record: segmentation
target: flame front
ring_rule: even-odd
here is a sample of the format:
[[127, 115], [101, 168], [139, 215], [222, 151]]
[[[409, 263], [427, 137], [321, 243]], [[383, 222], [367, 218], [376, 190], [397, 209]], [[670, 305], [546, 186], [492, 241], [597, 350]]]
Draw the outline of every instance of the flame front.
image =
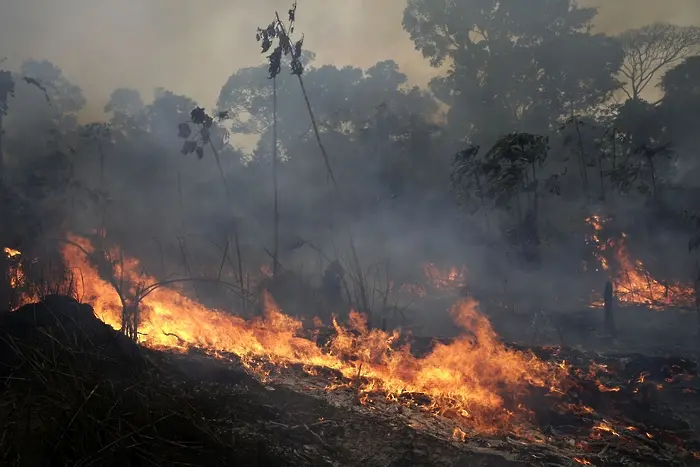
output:
[[[641, 260], [634, 261], [630, 259], [626, 243], [627, 235], [623, 232], [618, 240], [610, 239], [604, 242], [600, 236], [606, 220], [596, 215], [586, 219], [587, 223], [593, 227], [594, 232], [590, 239], [596, 248], [596, 256], [603, 271], [611, 271], [609, 260], [606, 256], [611, 251], [616, 267], [616, 272], [612, 278], [614, 284], [617, 300], [624, 304], [633, 305], [643, 305], [658, 310], [668, 306], [689, 307], [694, 306], [695, 292], [693, 287], [675, 282], [663, 282], [658, 280], [651, 275]], [[595, 300], [592, 306], [602, 306], [601, 300]]]
[[[451, 311], [456, 323], [469, 332], [449, 344], [436, 344], [432, 352], [421, 358], [414, 356], [407, 346], [397, 347], [398, 332], [389, 333], [368, 328], [362, 316], [353, 312], [346, 328], [334, 321], [335, 335], [323, 349], [312, 340], [300, 337], [302, 322], [282, 313], [270, 296], [264, 296], [264, 317], [248, 321], [221, 311], [209, 309], [170, 288], [158, 288], [146, 297], [141, 304], [140, 341], [149, 347], [185, 350], [192, 347], [204, 348], [214, 354], [224, 352], [237, 354], [244, 364], [261, 376], [265, 375], [261, 362], [282, 367], [297, 363], [306, 368], [324, 367], [339, 371], [348, 379], [358, 380], [358, 389], [366, 396], [380, 392], [388, 398], [398, 400], [402, 395], [419, 393], [430, 398], [429, 410], [437, 414], [451, 414], [465, 430], [483, 433], [492, 433], [513, 428], [526, 421], [528, 411], [516, 400], [532, 386], [548, 388], [556, 386], [564, 371], [560, 366], [547, 364], [528, 353], [507, 349], [498, 339], [487, 318], [479, 312], [476, 301], [469, 299], [456, 304]], [[116, 329], [120, 327], [122, 306], [114, 288], [91, 266], [83, 253], [69, 244], [62, 252], [67, 266], [82, 271], [84, 288], [81, 299], [94, 307], [97, 316]], [[131, 284], [156, 282], [151, 278], [138, 273], [138, 260], [125, 258], [123, 272]], [[72, 241], [91, 253], [92, 248], [87, 239], [72, 237]]]

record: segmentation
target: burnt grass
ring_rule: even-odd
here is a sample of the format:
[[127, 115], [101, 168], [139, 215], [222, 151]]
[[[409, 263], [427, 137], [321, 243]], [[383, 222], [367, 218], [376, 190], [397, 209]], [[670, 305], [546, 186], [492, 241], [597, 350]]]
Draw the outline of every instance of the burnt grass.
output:
[[[528, 447], [503, 437], [500, 449], [495, 449], [496, 441], [461, 445], [408, 426], [404, 421], [331, 404], [308, 393], [279, 385], [263, 385], [240, 369], [198, 353], [176, 354], [141, 348], [96, 318], [91, 307], [62, 296], [49, 296], [41, 302], [0, 314], [0, 465], [15, 466], [355, 466], [458, 466], [507, 467], [534, 465], [578, 465], [559, 448], [558, 455], [536, 446]], [[635, 419], [660, 435], [667, 429], [672, 443], [693, 432], [694, 419], [678, 417], [675, 412], [697, 413], [700, 406], [697, 395], [669, 396], [676, 406], [659, 402], [656, 394], [625, 389], [614, 395], [628, 418]], [[657, 361], [640, 355], [609, 359], [608, 365], [624, 364], [619, 371], [631, 378], [650, 367], [658, 379], [673, 379], [676, 373], [696, 371], [692, 363], [682, 359]], [[631, 463], [601, 454], [592, 465], [694, 465], [690, 459], [669, 462], [668, 448], [654, 447], [660, 453], [657, 461]], [[600, 391], [580, 387], [581, 401], [602, 410], [609, 410], [610, 398], [600, 398]], [[541, 426], [555, 433], [581, 420], [559, 420], [551, 413], [537, 422]], [[563, 350], [538, 349], [544, 358], [561, 358], [550, 353]], [[590, 358], [583, 354], [566, 354], [570, 360]], [[608, 441], [604, 451], [615, 451]]]

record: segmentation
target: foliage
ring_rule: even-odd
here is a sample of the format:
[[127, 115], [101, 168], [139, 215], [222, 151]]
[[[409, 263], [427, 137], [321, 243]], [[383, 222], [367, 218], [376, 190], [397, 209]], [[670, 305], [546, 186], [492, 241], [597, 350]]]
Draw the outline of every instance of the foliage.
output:
[[[180, 152], [185, 155], [190, 154], [196, 154], [198, 159], [202, 159], [204, 155], [204, 147], [212, 144], [212, 131], [215, 130], [215, 120], [220, 122], [228, 118], [228, 113], [224, 111], [220, 112], [214, 117], [209, 116], [206, 112], [204, 108], [196, 107], [190, 112], [190, 122], [181, 122], [178, 126], [178, 137], [186, 140], [185, 141]], [[194, 134], [190, 125], [194, 125], [197, 130]]]
[[628, 98], [634, 100], [639, 100], [642, 92], [649, 86], [660, 71], [700, 51], [700, 27], [692, 26], [681, 26], [658, 22], [638, 28], [626, 31], [619, 36], [619, 40], [623, 48], [625, 60], [621, 70], [622, 75], [628, 80], [627, 87], [623, 89]]
[[265, 28], [259, 28], [255, 38], [261, 45], [262, 49], [262, 53], [267, 53], [272, 47], [276, 39], [277, 44], [268, 57], [269, 64], [268, 71], [270, 80], [274, 78], [281, 72], [283, 56], [290, 57], [290, 68], [291, 74], [300, 75], [305, 71], [301, 59], [302, 55], [303, 37], [293, 43], [292, 42], [289, 35], [293, 34], [295, 25], [297, 5], [295, 1], [288, 13], [289, 24], [286, 28], [281, 21], [278, 14], [275, 20]]
[[623, 58], [620, 48], [614, 40], [601, 35], [593, 35], [588, 32], [591, 21], [596, 13], [595, 9], [579, 7], [573, 0], [539, 0], [525, 4], [516, 1], [468, 0], [463, 2], [410, 0], [404, 12], [403, 24], [416, 46], [434, 66], [449, 65], [446, 75], [434, 79], [429, 86], [438, 99], [449, 106], [448, 122], [456, 137], [492, 145], [501, 134], [516, 130], [544, 133], [563, 115], [591, 110], [605, 100], [619, 85], [615, 77]]
[[15, 84], [12, 76], [11, 72], [4, 70], [0, 71], [0, 112], [4, 115], [6, 115], [8, 110], [8, 99], [14, 95]]
[[[509, 207], [514, 197], [521, 193], [536, 193], [539, 197], [540, 181], [537, 175], [537, 168], [541, 168], [547, 160], [549, 147], [549, 137], [520, 133], [512, 133], [500, 139], [486, 154], [481, 160], [477, 158], [479, 147], [473, 146], [456, 154], [453, 161], [453, 170], [451, 178], [452, 186], [460, 200], [467, 200], [475, 196], [492, 201], [498, 207]], [[557, 186], [553, 179], [544, 184], [550, 192], [557, 192]]]

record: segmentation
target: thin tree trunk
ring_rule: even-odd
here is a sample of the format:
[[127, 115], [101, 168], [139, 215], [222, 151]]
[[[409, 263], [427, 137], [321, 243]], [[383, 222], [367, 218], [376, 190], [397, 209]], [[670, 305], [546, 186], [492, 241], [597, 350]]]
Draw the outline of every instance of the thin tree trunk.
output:
[[653, 159], [653, 155], [649, 155], [648, 158], [648, 163], [650, 168], [650, 172], [652, 189], [652, 197], [655, 201], [657, 197], [656, 177], [654, 160]]
[[[240, 240], [237, 221], [232, 212], [232, 228], [237, 255], [239, 278], [239, 283], [242, 290], [246, 290], [243, 286], [242, 257], [241, 255]], [[221, 164], [221, 162], [218, 151], [210, 138], [209, 144], [215, 156], [215, 159], [224, 187], [228, 203], [233, 203], [233, 198]], [[246, 309], [246, 295], [245, 292], [241, 298], [241, 304], [243, 309]]]
[[320, 134], [314, 113], [309, 100], [303, 80], [301, 75], [297, 75], [298, 79], [309, 115], [312, 123], [312, 126], [316, 140], [323, 157], [328, 176], [332, 182], [336, 190], [340, 194], [338, 185], [331, 167], [329, 157], [320, 137]]
[[274, 234], [273, 257], [273, 266], [272, 271], [273, 279], [277, 277], [278, 270], [279, 238], [279, 217], [278, 194], [278, 149], [277, 126], [277, 95], [276, 76], [273, 79], [273, 137], [272, 166], [273, 188], [274, 192], [273, 197], [274, 220], [273, 223]]
[[237, 260], [238, 272], [239, 283], [242, 293], [241, 302], [242, 310], [247, 310], [247, 305], [246, 300], [248, 293], [248, 289], [244, 288], [244, 282], [242, 262], [242, 257], [241, 253], [240, 242], [237, 228], [233, 229], [234, 238], [234, 242], [237, 256]]

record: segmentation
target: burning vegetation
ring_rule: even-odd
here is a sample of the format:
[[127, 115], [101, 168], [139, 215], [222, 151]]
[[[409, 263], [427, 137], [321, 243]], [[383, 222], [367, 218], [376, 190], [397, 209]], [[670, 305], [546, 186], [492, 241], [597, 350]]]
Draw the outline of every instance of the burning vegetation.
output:
[[[27, 61], [18, 72], [0, 70], [0, 197], [2, 214], [0, 312], [0, 465], [24, 465], [383, 466], [685, 466], [700, 465], [700, 380], [696, 354], [700, 321], [700, 219], [695, 175], [689, 183], [682, 170], [697, 175], [695, 116], [699, 114], [700, 28], [655, 24], [614, 37], [590, 33], [596, 12], [571, 0], [554, 0], [520, 10], [520, 2], [431, 2], [408, 0], [402, 24], [432, 66], [446, 63], [450, 73], [431, 82], [431, 92], [410, 86], [394, 61], [382, 61], [367, 69], [318, 65], [296, 32], [297, 4], [256, 31], [255, 38], [267, 60], [264, 66], [238, 70], [224, 85], [213, 113], [186, 97], [159, 88], [153, 103], [145, 104], [136, 90], [116, 89], [106, 107], [111, 123], [79, 124], [76, 116], [84, 104], [80, 91], [50, 62]], [[673, 238], [658, 244], [684, 246], [662, 265], [641, 253], [636, 229]], [[660, 83], [664, 97], [652, 105], [640, 94], [659, 70], [667, 70]], [[258, 147], [250, 155], [236, 148], [236, 137], [259, 136]], [[449, 158], [442, 156], [470, 140], [491, 142], [487, 152], [473, 143]], [[50, 128], [47, 141], [24, 127], [37, 118], [36, 128]], [[609, 103], [622, 89], [629, 98], [623, 106]]]
[[[346, 324], [334, 320], [326, 325], [315, 319], [311, 328], [282, 312], [269, 294], [264, 294], [260, 316], [247, 320], [224, 311], [209, 309], [189, 297], [177, 279], [163, 285], [140, 271], [139, 261], [112, 250], [114, 268], [98, 270], [98, 253], [88, 239], [72, 235], [61, 250], [66, 266], [82, 275], [75, 294], [93, 307], [95, 315], [117, 332], [129, 325], [124, 316], [138, 307], [137, 341], [146, 348], [171, 354], [169, 365], [213, 365], [204, 361], [195, 362], [198, 354], [206, 355], [232, 375], [242, 371], [272, 389], [304, 392], [343, 411], [355, 405], [363, 416], [374, 417], [382, 424], [400, 420], [417, 433], [473, 450], [484, 441], [489, 451], [502, 452], [518, 447], [518, 459], [561, 456], [583, 465], [596, 465], [602, 459], [633, 459], [658, 462], [696, 457], [696, 440], [689, 425], [660, 403], [664, 392], [687, 399], [698, 396], [697, 368], [689, 360], [654, 360], [637, 357], [602, 358], [555, 348], [530, 349], [507, 345], [501, 341], [473, 298], [460, 299], [449, 312], [464, 334], [448, 341], [434, 343], [426, 350], [412, 349], [410, 336], [370, 328], [363, 315], [352, 311]], [[302, 426], [328, 450], [329, 442], [306, 424]], [[288, 431], [291, 425], [262, 418], [259, 422]], [[340, 421], [321, 418], [311, 426], [336, 426]], [[10, 315], [25, 316], [34, 305], [27, 305]], [[125, 297], [140, 297], [131, 304]]]
[[[464, 430], [486, 433], [515, 429], [521, 423], [527, 422], [528, 410], [517, 401], [531, 386], [556, 391], [563, 376], [560, 365], [550, 366], [527, 351], [508, 350], [499, 340], [486, 317], [479, 312], [477, 302], [472, 299], [463, 300], [452, 308], [451, 313], [456, 323], [465, 331], [465, 335], [447, 344], [438, 344], [424, 357], [416, 357], [398, 331], [388, 332], [370, 328], [362, 315], [352, 311], [347, 327], [334, 320], [331, 324], [334, 334], [322, 347], [312, 338], [306, 338], [302, 322], [283, 313], [268, 294], [263, 301], [262, 316], [248, 321], [222, 311], [208, 309], [174, 289], [161, 287], [143, 296], [139, 303], [138, 340], [149, 347], [185, 351], [192, 348], [202, 349], [214, 355], [232, 354], [264, 382], [276, 368], [297, 365], [316, 372], [319, 368], [334, 371], [354, 382], [362, 400], [376, 394], [398, 401], [416, 393], [426, 399], [426, 409], [438, 414], [450, 414], [462, 423]], [[83, 252], [91, 254], [95, 251], [87, 240], [75, 236], [63, 251], [65, 262], [72, 269], [82, 271], [83, 289], [78, 291], [81, 299], [93, 305], [97, 316], [117, 330], [123, 329], [124, 304], [112, 285], [100, 276]], [[133, 288], [127, 292], [135, 295], [137, 284], [156, 284], [156, 279], [138, 273], [138, 260], [115, 254], [120, 259], [120, 266], [110, 273]]]
[[[606, 219], [596, 215], [585, 220], [594, 230], [589, 241], [595, 248], [594, 254], [602, 270], [608, 274], [614, 286], [616, 298], [622, 305], [639, 305], [658, 310], [674, 307], [682, 309], [694, 309], [696, 300], [694, 287], [673, 281], [660, 281], [651, 275], [641, 260], [633, 261], [630, 257], [626, 243], [627, 234], [623, 232], [615, 238], [601, 239]], [[602, 300], [595, 300], [592, 306], [602, 306]]]

